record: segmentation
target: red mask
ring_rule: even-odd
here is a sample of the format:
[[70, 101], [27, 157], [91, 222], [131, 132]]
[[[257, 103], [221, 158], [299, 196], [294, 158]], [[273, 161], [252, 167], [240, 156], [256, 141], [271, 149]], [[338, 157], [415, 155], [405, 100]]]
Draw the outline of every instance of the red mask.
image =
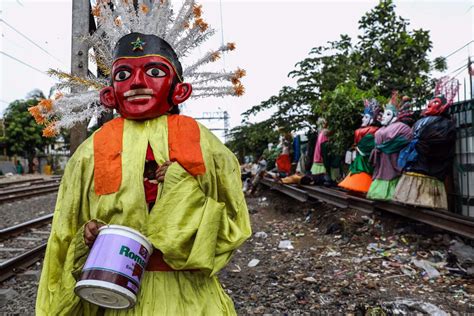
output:
[[170, 110], [173, 106], [185, 101], [190, 95], [192, 90], [190, 84], [177, 82], [177, 75], [172, 65], [167, 59], [157, 56], [147, 56], [138, 58], [122, 58], [115, 61], [112, 70], [112, 87], [107, 87], [101, 90], [100, 97], [103, 104], [107, 107], [117, 109], [121, 116], [128, 119], [139, 120], [155, 118], [164, 114]]
[[438, 97], [436, 97], [430, 101], [424, 113], [424, 115], [429, 116], [434, 116], [442, 114], [446, 109], [446, 101], [442, 99], [444, 98]]

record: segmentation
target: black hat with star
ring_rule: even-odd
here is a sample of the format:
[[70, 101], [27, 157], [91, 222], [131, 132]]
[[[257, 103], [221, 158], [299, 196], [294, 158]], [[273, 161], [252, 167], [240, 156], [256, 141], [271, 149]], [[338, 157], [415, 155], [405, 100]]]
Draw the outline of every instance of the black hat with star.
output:
[[168, 60], [174, 67], [179, 79], [182, 80], [182, 67], [174, 50], [167, 42], [158, 36], [133, 32], [120, 38], [114, 49], [114, 62], [119, 59], [124, 58], [133, 58], [149, 56], [159, 56]]

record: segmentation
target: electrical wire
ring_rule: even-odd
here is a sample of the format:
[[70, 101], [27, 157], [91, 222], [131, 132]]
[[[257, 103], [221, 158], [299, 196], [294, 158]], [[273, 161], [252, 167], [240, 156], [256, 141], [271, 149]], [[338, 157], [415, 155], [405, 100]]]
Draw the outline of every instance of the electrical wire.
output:
[[[224, 43], [224, 35], [223, 22], [222, 5], [222, 0], [219, 0], [220, 14], [221, 33], [221, 44], [223, 47]], [[222, 59], [223, 63], [223, 67], [224, 69], [226, 68], [225, 55], [224, 53]]]
[[465, 71], [465, 67], [464, 65], [462, 69], [460, 69], [460, 70], [457, 74], [452, 76], [452, 78], [455, 78], [461, 74], [464, 69]]
[[0, 18], [0, 22], [2, 22], [18, 34], [25, 38], [27, 40], [41, 50], [51, 57], [60, 62], [63, 63], [61, 60], [54, 56], [46, 50], [40, 46], [32, 40], [27, 36], [22, 33], [7, 22], [2, 18]]
[[462, 70], [462, 69], [466, 68], [467, 65], [465, 64], [460, 67], [456, 69], [449, 73], [450, 74], [457, 72], [458, 70]]
[[461, 47], [457, 49], [451, 53], [444, 57], [441, 57], [445, 59], [446, 59], [450, 57], [461, 50], [469, 45], [474, 42], [474, 40], [472, 40], [470, 41]]
[[36, 71], [49, 77], [49, 75], [45, 72], [27, 63], [22, 61], [22, 60], [15, 58], [17, 57], [12, 56], [9, 54], [2, 51], [0, 51], [0, 53], [22, 64]]

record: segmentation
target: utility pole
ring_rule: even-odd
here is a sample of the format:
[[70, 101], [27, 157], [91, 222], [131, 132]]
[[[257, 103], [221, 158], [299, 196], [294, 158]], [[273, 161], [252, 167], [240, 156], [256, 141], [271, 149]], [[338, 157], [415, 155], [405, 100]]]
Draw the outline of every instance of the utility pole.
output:
[[224, 133], [224, 142], [228, 141], [227, 140], [230, 126], [229, 121], [230, 117], [227, 111], [220, 111], [218, 112], [203, 112], [201, 117], [196, 117], [193, 119], [198, 120], [214, 120], [223, 121], [224, 123], [224, 128], [209, 128], [210, 131], [223, 131]]
[[469, 77], [470, 95], [470, 99], [474, 99], [474, 95], [473, 82], [472, 77], [473, 79], [474, 73], [473, 63], [472, 61], [470, 55], [468, 58], [468, 71]]
[[[71, 66], [71, 74], [75, 76], [87, 77], [88, 71], [88, 53], [89, 47], [82, 40], [89, 32], [90, 2], [89, 0], [72, 0], [72, 33]], [[78, 147], [87, 137], [87, 128], [88, 122], [82, 122], [77, 124], [71, 129], [70, 142], [70, 153], [73, 154]], [[74, 90], [70, 92], [78, 92], [80, 91]]]

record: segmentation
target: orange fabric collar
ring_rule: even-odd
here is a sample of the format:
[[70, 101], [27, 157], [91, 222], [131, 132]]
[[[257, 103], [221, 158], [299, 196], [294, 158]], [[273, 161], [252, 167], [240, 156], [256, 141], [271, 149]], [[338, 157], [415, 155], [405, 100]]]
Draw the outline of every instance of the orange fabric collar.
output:
[[[94, 184], [96, 194], [101, 195], [110, 194], [119, 191], [122, 179], [122, 165], [121, 156], [123, 143], [122, 138], [124, 126], [124, 118], [117, 118], [106, 123], [99, 131], [94, 134]], [[196, 121], [189, 117], [181, 115], [170, 115], [167, 117], [168, 125], [168, 140], [169, 156], [170, 160], [178, 163], [193, 176], [201, 175], [205, 173], [206, 169], [202, 154], [200, 142], [200, 130]]]

